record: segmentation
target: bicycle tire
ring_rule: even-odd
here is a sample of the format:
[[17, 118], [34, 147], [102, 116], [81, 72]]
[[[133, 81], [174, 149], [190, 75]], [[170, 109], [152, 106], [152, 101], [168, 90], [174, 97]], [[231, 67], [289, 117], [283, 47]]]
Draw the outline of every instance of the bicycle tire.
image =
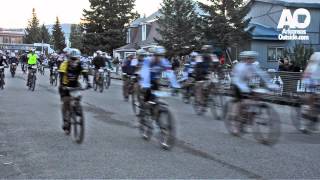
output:
[[227, 130], [230, 134], [237, 137], [241, 137], [243, 134], [242, 127], [243, 129], [243, 124], [237, 119], [235, 114], [232, 114], [232, 111], [235, 111], [234, 107], [235, 103], [235, 101], [231, 100], [225, 104], [223, 109], [224, 113], [224, 123]]
[[221, 120], [223, 117], [223, 113], [224, 101], [223, 97], [219, 94], [216, 93], [212, 95], [210, 99], [210, 106], [211, 112], [213, 116], [214, 119], [217, 120]]
[[[161, 108], [163, 109], [160, 109], [157, 119], [157, 124], [160, 129], [159, 142], [161, 147], [166, 150], [171, 150], [173, 147], [175, 143], [175, 124], [173, 116], [171, 112], [166, 108]], [[165, 122], [165, 124], [163, 120], [167, 121]], [[165, 118], [160, 118], [163, 117]]]
[[3, 81], [4, 83], [3, 75], [1, 75], [0, 80], [0, 89], [3, 90], [4, 89], [4, 85]]
[[54, 85], [57, 86], [58, 84], [58, 74], [55, 74], [55, 78]]
[[[281, 132], [281, 124], [280, 119], [277, 113], [273, 108], [266, 104], [262, 104], [258, 106], [259, 108], [259, 112], [258, 114], [254, 116], [253, 123], [253, 134], [255, 139], [262, 144], [271, 145], [275, 144], [278, 140], [280, 136]], [[261, 126], [265, 127], [267, 125], [269, 129], [267, 133], [262, 132], [261, 128], [259, 127]], [[264, 111], [268, 114], [265, 115], [267, 116], [265, 119], [260, 117], [263, 115], [261, 115]]]
[[31, 91], [34, 91], [35, 89], [36, 81], [36, 77], [37, 76], [33, 75], [31, 85]]
[[100, 93], [103, 93], [104, 89], [104, 78], [102, 77], [100, 78], [99, 89]]
[[150, 116], [146, 114], [144, 109], [141, 109], [139, 119], [139, 131], [142, 138], [147, 141], [150, 141], [153, 133], [152, 128], [153, 130], [152, 125], [152, 121]]
[[83, 142], [84, 138], [84, 120], [82, 108], [83, 107], [79, 106], [77, 107], [73, 107], [73, 111], [71, 115], [71, 116], [72, 134], [73, 138], [76, 143], [81, 144]]

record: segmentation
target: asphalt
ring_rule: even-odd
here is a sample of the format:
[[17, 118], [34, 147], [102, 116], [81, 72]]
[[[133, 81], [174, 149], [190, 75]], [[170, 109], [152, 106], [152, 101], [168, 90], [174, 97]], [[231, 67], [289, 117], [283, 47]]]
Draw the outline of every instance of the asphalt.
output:
[[141, 138], [137, 129], [132, 125], [135, 118], [131, 109], [130, 103], [125, 102], [122, 97], [121, 81], [113, 80], [109, 89], [102, 93], [95, 92], [91, 90], [83, 92], [83, 104], [85, 116], [85, 139], [82, 145], [75, 144], [69, 136], [65, 136], [61, 129], [61, 121], [60, 102], [57, 88], [49, 85], [48, 71], [45, 76], [39, 75], [35, 92], [28, 91], [25, 85], [25, 76], [18, 70], [17, 77], [11, 78], [7, 73], [5, 90], [0, 91], [0, 178], [8, 178], [12, 179], [27, 178], [37, 179], [48, 178], [134, 178], [185, 178], [189, 179], [200, 178], [267, 179], [320, 178], [320, 167], [319, 160], [320, 138], [319, 134], [304, 135], [296, 131], [292, 124], [290, 117], [290, 107], [274, 105], [282, 120], [282, 135], [278, 143], [273, 146], [268, 146], [257, 143], [250, 133], [240, 138], [231, 136], [226, 130], [223, 122], [214, 120], [209, 112], [203, 116], [197, 116], [191, 105], [184, 104], [179, 96], [166, 99], [175, 118], [177, 130], [177, 145], [170, 151], [162, 150], [155, 137], [150, 143]]

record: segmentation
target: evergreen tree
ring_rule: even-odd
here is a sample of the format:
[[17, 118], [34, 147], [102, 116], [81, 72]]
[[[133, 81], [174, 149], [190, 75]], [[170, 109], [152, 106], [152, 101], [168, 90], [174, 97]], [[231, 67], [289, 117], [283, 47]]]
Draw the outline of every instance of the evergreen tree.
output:
[[213, 42], [224, 50], [226, 50], [229, 46], [234, 44], [239, 45], [242, 41], [246, 41], [250, 38], [249, 34], [245, 31], [251, 19], [245, 19], [245, 15], [246, 16], [250, 9], [250, 3], [245, 4], [243, 0], [208, 0], [212, 3], [206, 4], [199, 2], [199, 6], [206, 14], [202, 15], [202, 29], [204, 33], [204, 37], [207, 42]]
[[133, 11], [135, 3], [135, 0], [89, 0], [90, 4], [90, 10], [84, 10], [84, 15], [82, 27], [84, 33], [83, 44], [85, 48], [85, 53], [92, 53], [97, 50], [107, 51], [108, 53], [112, 53], [114, 49], [126, 44], [125, 43], [125, 39], [126, 35], [124, 30], [126, 25], [128, 25], [130, 21], [138, 17], [138, 14]]
[[52, 38], [55, 50], [57, 50], [61, 52], [66, 46], [64, 34], [62, 30], [62, 28], [58, 17], [56, 17], [56, 22], [54, 26], [53, 25]]
[[195, 5], [192, 0], [164, 0], [162, 6], [160, 10], [161, 16], [159, 20], [159, 29], [156, 30], [161, 34], [161, 39], [155, 39], [155, 41], [166, 48], [168, 52], [167, 54], [170, 58], [175, 55], [184, 55], [190, 53], [192, 50], [197, 49], [200, 43], [199, 41], [200, 35], [199, 31], [197, 31], [197, 23], [198, 17], [195, 11]]
[[26, 33], [24, 38], [24, 42], [28, 44], [38, 43], [41, 42], [40, 28], [39, 25], [39, 18], [38, 20], [34, 7], [32, 10], [32, 18], [28, 21], [28, 25], [26, 29], [25, 30]]
[[49, 44], [50, 42], [50, 38], [51, 38], [48, 30], [45, 26], [44, 23], [41, 27], [40, 33], [41, 37], [41, 42]]
[[72, 24], [71, 27], [70, 39], [71, 47], [76, 48], [82, 51], [83, 49], [83, 45], [82, 40], [83, 42], [83, 37], [82, 33], [81, 26], [77, 24]]

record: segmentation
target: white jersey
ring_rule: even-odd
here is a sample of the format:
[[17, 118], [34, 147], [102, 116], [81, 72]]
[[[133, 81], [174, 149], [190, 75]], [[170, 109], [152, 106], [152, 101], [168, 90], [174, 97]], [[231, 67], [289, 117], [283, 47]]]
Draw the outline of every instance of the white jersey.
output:
[[320, 85], [320, 61], [313, 61], [309, 63], [304, 73], [303, 80], [304, 83], [308, 86], [312, 85], [316, 85], [316, 86]]
[[257, 65], [244, 63], [240, 62], [242, 63], [238, 63], [233, 69], [232, 74], [232, 84], [236, 86], [240, 89], [241, 92], [247, 93], [251, 92], [251, 90], [250, 86], [257, 83], [257, 78], [261, 79], [267, 86], [269, 88], [271, 88], [272, 87], [271, 80], [265, 72], [260, 69]]

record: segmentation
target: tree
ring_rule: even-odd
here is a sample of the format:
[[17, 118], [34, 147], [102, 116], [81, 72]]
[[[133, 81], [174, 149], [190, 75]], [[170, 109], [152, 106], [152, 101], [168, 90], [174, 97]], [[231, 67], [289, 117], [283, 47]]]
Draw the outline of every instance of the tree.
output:
[[161, 16], [158, 21], [160, 27], [156, 30], [161, 34], [161, 39], [155, 39], [155, 41], [166, 48], [168, 52], [167, 53], [168, 56], [171, 57], [175, 55], [184, 55], [189, 53], [195, 49], [199, 46], [200, 34], [197, 30], [197, 23], [198, 17], [195, 11], [195, 4], [190, 0], [164, 0], [162, 6], [160, 10]]
[[292, 48], [285, 49], [285, 56], [289, 57], [292, 61], [293, 64], [298, 67], [302, 70], [304, 70], [306, 67], [311, 56], [314, 52], [314, 50], [310, 44], [309, 47], [305, 47], [308, 45], [300, 44], [296, 43], [294, 47]]
[[82, 51], [83, 49], [83, 42], [82, 44], [83, 39], [82, 30], [80, 25], [76, 24], [72, 24], [71, 27], [70, 39], [71, 47], [76, 48]]
[[212, 42], [217, 45], [221, 47], [224, 52], [228, 47], [234, 45], [239, 45], [243, 41], [250, 39], [249, 34], [245, 31], [248, 26], [251, 19], [244, 19], [250, 9], [250, 3], [245, 4], [243, 0], [208, 0], [212, 3], [206, 4], [199, 2], [199, 7], [206, 13], [202, 15], [202, 29], [204, 33], [204, 37], [207, 42]]
[[41, 27], [40, 32], [41, 42], [49, 44], [50, 42], [50, 38], [51, 40], [50, 34], [48, 30], [45, 26], [44, 23]]
[[126, 35], [124, 30], [126, 25], [130, 24], [130, 21], [138, 17], [137, 13], [133, 11], [135, 4], [135, 0], [89, 0], [90, 4], [90, 10], [84, 10], [84, 15], [82, 26], [84, 34], [83, 43], [85, 49], [84, 52], [89, 54], [97, 50], [102, 50], [112, 54], [113, 50], [114, 49], [119, 47], [125, 45], [125, 39]]
[[52, 38], [55, 50], [57, 50], [61, 52], [66, 46], [64, 34], [62, 30], [62, 28], [58, 17], [56, 17], [56, 22], [54, 26], [53, 25]]
[[25, 30], [26, 34], [25, 32], [24, 42], [28, 44], [38, 43], [41, 42], [41, 37], [40, 33], [39, 20], [37, 17], [36, 12], [34, 7], [32, 10], [32, 18], [28, 21], [28, 25], [26, 29]]

